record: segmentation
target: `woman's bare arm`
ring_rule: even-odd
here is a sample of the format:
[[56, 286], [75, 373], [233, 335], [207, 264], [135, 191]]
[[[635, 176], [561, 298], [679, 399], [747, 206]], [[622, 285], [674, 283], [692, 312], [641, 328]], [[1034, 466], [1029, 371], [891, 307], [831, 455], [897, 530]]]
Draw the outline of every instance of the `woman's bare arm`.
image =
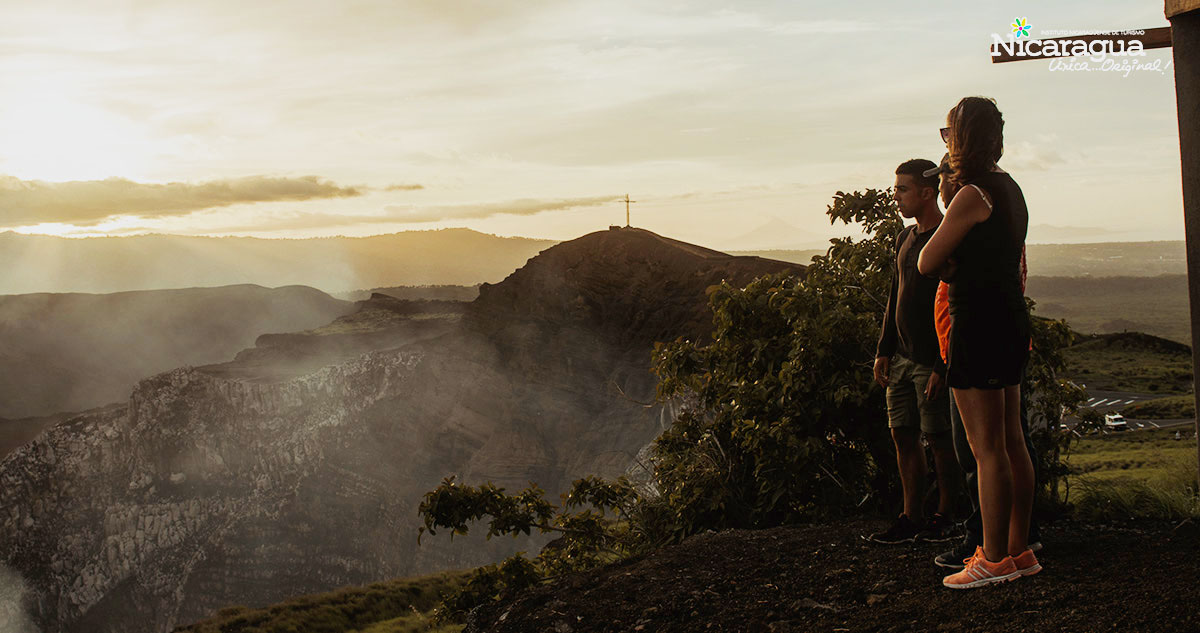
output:
[[941, 270], [967, 233], [974, 226], [990, 217], [991, 209], [978, 190], [972, 186], [966, 186], [958, 191], [947, 210], [944, 218], [927, 244], [922, 248], [918, 262], [918, 269], [921, 274], [928, 276], [934, 276]]

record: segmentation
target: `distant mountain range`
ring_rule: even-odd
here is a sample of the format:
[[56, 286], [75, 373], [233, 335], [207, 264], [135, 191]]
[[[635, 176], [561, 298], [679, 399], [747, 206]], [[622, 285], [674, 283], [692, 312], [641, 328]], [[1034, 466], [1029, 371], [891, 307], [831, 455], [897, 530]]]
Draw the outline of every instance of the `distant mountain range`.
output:
[[802, 249], [825, 248], [828, 244], [828, 239], [820, 235], [797, 227], [773, 215], [767, 222], [743, 234], [721, 241], [720, 248], [726, 252], [735, 251], [793, 249]]
[[359, 238], [267, 239], [239, 237], [204, 237], [160, 235], [74, 239], [0, 232], [0, 294], [83, 292], [104, 293], [138, 290], [253, 284], [269, 287], [305, 285], [333, 293], [363, 288], [441, 284], [469, 285], [498, 281], [555, 241], [490, 235], [466, 229], [447, 229], [432, 231], [414, 231]]

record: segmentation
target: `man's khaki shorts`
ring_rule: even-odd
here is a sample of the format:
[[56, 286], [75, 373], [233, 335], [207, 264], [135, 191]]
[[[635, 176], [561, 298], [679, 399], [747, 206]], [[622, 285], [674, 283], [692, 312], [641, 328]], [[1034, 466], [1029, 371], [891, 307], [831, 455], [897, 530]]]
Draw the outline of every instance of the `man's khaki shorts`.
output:
[[950, 431], [949, 394], [945, 382], [931, 400], [925, 399], [925, 389], [932, 370], [931, 366], [921, 365], [897, 353], [891, 358], [888, 384], [886, 395], [889, 428], [913, 428], [918, 426], [924, 433], [941, 433]]

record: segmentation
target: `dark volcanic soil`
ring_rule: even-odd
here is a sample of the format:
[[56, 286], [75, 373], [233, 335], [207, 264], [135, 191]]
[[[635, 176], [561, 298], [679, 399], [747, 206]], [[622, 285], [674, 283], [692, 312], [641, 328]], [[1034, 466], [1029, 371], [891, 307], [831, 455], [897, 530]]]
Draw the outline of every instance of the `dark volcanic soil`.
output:
[[850, 524], [790, 527], [754, 531], [734, 530], [697, 536], [656, 553], [583, 574], [576, 574], [519, 595], [515, 600], [477, 613], [465, 632], [551, 632], [555, 633], [757, 631], [985, 631], [989, 632], [1200, 631], [1200, 525], [1190, 521], [1180, 524], [1085, 525], [1067, 522], [1043, 527], [1042, 574], [972, 590], [950, 590], [940, 584], [947, 571], [933, 564], [933, 557], [945, 548], [944, 544], [877, 546], [864, 541], [860, 535], [886, 527], [880, 522], [861, 521]]

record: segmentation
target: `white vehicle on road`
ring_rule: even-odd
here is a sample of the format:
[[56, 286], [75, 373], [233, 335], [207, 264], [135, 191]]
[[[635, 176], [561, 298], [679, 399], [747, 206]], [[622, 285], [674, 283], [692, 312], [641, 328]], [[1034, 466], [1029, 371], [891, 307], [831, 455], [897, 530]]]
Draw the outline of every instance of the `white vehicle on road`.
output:
[[1118, 412], [1113, 412], [1105, 415], [1105, 423], [1104, 427], [1106, 431], [1125, 431], [1128, 427], [1127, 423], [1123, 416]]

